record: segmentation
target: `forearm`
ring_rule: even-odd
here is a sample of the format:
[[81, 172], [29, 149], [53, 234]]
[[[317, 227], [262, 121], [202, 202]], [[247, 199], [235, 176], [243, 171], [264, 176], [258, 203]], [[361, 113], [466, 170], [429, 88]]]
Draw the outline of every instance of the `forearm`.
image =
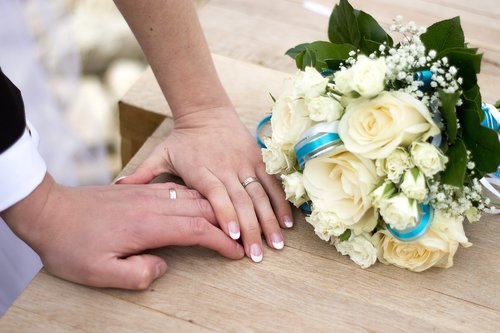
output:
[[192, 0], [139, 1], [131, 0], [114, 0], [117, 6], [124, 16], [140, 44], [176, 119], [186, 114], [206, 109], [228, 108], [231, 104], [219, 80], [210, 55]]

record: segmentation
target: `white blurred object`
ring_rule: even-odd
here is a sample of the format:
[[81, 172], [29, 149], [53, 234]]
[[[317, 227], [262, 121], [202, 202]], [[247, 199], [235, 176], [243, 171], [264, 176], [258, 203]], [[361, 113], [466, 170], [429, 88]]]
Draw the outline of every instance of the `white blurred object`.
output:
[[130, 59], [117, 59], [108, 68], [104, 76], [104, 80], [114, 99], [119, 100], [117, 99], [121, 98], [146, 69], [146, 65], [142, 62]]
[[127, 24], [112, 1], [92, 0], [80, 1], [76, 9], [73, 27], [73, 35], [80, 49], [80, 53], [82, 60], [82, 64], [85, 72], [102, 73], [106, 68], [114, 59], [124, 57], [128, 58], [143, 59], [142, 51], [132, 34]]
[[308, 0], [304, 0], [303, 3], [303, 7], [308, 10], [321, 15], [328, 17], [330, 16], [332, 11], [332, 7], [327, 6], [317, 2], [317, 1]]

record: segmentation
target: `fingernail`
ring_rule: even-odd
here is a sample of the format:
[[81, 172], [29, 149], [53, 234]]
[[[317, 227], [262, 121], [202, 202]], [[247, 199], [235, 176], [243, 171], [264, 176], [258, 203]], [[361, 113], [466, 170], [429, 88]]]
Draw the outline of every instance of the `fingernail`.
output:
[[294, 223], [293, 222], [292, 218], [289, 216], [285, 216], [284, 219], [284, 223], [287, 228], [292, 228]]
[[255, 262], [257, 263], [262, 261], [263, 257], [262, 249], [261, 248], [258, 244], [255, 243], [251, 245], [250, 249], [251, 259]]
[[229, 234], [232, 239], [236, 240], [240, 238], [240, 232], [239, 227], [237, 223], [233, 221], [232, 221], [228, 223], [228, 226]]
[[283, 249], [284, 245], [284, 241], [283, 236], [277, 233], [275, 233], [271, 235], [271, 240], [274, 248], [278, 250], [279, 250]]
[[126, 176], [120, 176], [120, 177], [116, 179], [113, 183], [115, 184], [124, 179], [128, 177]]
[[160, 263], [156, 265], [155, 279], [159, 278], [162, 274], [163, 268], [165, 264], [164, 263]]

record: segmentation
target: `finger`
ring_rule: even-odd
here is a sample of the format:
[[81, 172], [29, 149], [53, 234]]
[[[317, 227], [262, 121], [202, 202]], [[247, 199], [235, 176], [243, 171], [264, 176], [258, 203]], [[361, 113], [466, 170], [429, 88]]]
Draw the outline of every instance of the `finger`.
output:
[[123, 259], [115, 258], [105, 264], [96, 276], [100, 281], [91, 282], [91, 285], [99, 287], [111, 287], [135, 290], [144, 290], [156, 279], [165, 274], [167, 267], [166, 262], [160, 257], [148, 254], [144, 254], [140, 255], [135, 255]]
[[131, 174], [125, 177], [121, 177], [114, 183], [119, 184], [146, 184], [152, 181], [156, 177], [161, 174], [168, 171], [165, 160], [163, 157], [162, 145], [158, 145], [155, 149], [151, 155]]
[[156, 204], [157, 212], [166, 216], [200, 217], [204, 218], [209, 222], [214, 225], [218, 225], [214, 212], [211, 205], [208, 200], [204, 199], [182, 199], [179, 198], [175, 199], [171, 199], [161, 200]]
[[198, 245], [215, 251], [227, 258], [234, 259], [240, 259], [244, 254], [244, 250], [240, 244], [226, 235], [222, 230], [214, 226], [202, 217], [178, 217], [172, 216], [168, 217], [158, 216], [155, 218], [150, 218], [139, 226], [143, 229], [139, 231], [143, 238], [145, 248], [155, 248], [172, 245], [185, 246]]
[[284, 246], [284, 239], [279, 224], [272, 207], [267, 194], [262, 186], [259, 182], [252, 182], [245, 187], [246, 192], [248, 193], [253, 202], [253, 206], [257, 215], [260, 227], [261, 227], [265, 236], [269, 246], [275, 249], [282, 249]]
[[217, 220], [220, 226], [225, 233], [235, 240], [240, 238], [240, 229], [238, 221], [238, 216], [229, 196], [225, 186], [216, 176], [207, 169], [201, 169], [197, 178], [193, 180], [193, 184], [197, 185], [196, 189], [209, 201], [214, 211]]
[[259, 165], [256, 170], [260, 182], [265, 190], [270, 201], [276, 216], [282, 228], [289, 228], [293, 227], [293, 216], [292, 211], [290, 205], [286, 199], [281, 183], [272, 175], [267, 174], [264, 165]]
[[261, 231], [254, 208], [252, 200], [241, 184], [238, 178], [234, 178], [232, 181], [228, 179], [226, 186], [239, 218], [239, 222], [242, 236], [242, 240], [244, 245], [246, 254], [255, 262], [260, 262], [263, 258], [263, 253]]

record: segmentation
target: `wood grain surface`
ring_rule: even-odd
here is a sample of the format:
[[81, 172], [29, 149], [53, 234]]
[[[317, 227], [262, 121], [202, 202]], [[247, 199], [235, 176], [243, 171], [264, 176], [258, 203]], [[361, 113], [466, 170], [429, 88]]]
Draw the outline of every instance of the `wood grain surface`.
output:
[[[153, 250], [168, 262], [168, 273], [144, 292], [89, 288], [55, 278], [42, 270], [0, 321], [0, 332], [368, 332], [497, 332], [500, 328], [500, 224], [499, 217], [485, 216], [476, 224], [465, 223], [465, 230], [473, 246], [467, 249], [459, 248], [452, 269], [432, 269], [419, 274], [378, 263], [367, 269], [361, 269], [330, 245], [318, 239], [299, 211], [294, 210], [295, 225], [292, 230], [284, 230], [285, 250], [278, 251], [265, 247], [263, 263], [255, 264], [247, 258], [235, 261], [224, 259], [212, 251], [195, 247], [172, 247]], [[286, 48], [300, 42], [323, 39], [328, 18], [305, 10], [299, 0], [212, 0], [199, 12], [212, 52], [224, 55], [214, 57], [217, 70], [243, 122], [253, 132], [258, 121], [270, 110], [272, 103], [269, 93], [280, 94], [284, 78], [294, 71], [293, 62], [282, 55]], [[491, 100], [500, 94], [500, 76], [495, 56], [500, 38], [500, 1], [488, 0], [475, 2], [460, 0], [413, 1], [353, 0], [353, 4], [387, 23], [394, 14], [401, 14], [423, 24], [454, 15], [461, 15], [470, 40], [492, 57], [481, 74], [482, 94]], [[172, 129], [171, 114], [152, 73], [147, 71], [121, 101], [121, 132], [137, 148], [131, 148], [123, 174], [131, 173]], [[315, 1], [324, 6], [333, 6], [333, 1]]]

